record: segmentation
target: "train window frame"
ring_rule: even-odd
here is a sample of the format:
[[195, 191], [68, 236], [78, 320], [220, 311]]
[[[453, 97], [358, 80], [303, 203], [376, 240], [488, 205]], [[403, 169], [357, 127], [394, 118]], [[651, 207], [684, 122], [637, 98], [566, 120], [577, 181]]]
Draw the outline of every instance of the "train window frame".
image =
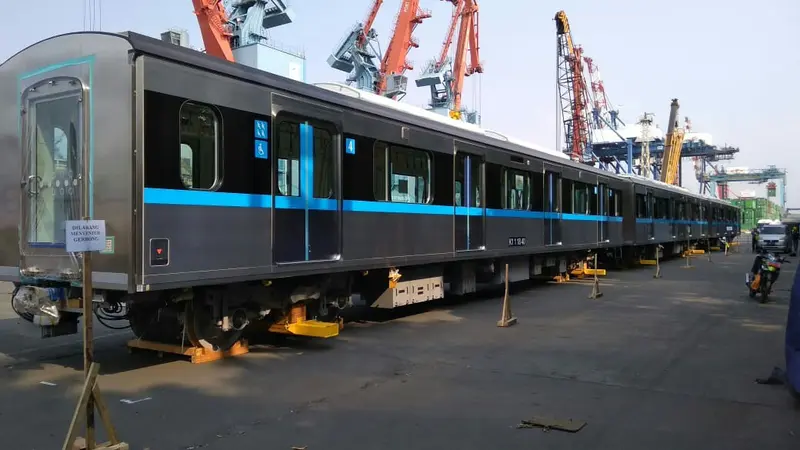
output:
[[[433, 155], [429, 151], [413, 147], [389, 143], [384, 141], [376, 140], [373, 145], [373, 195], [376, 201], [394, 203], [412, 204], [421, 205], [430, 205], [433, 201], [433, 189], [434, 185], [433, 180]], [[417, 153], [425, 156], [426, 162], [426, 176], [421, 177], [423, 182], [423, 201], [403, 201], [395, 198], [392, 194], [394, 191], [390, 185], [392, 177], [395, 173], [393, 170], [393, 158], [398, 151], [403, 152]], [[379, 162], [382, 162], [383, 176], [381, 180], [377, 170]], [[420, 177], [416, 175], [417, 181]], [[379, 187], [382, 192], [378, 191]]]
[[[182, 185], [186, 190], [209, 191], [215, 191], [219, 189], [222, 183], [223, 159], [223, 116], [220, 110], [214, 105], [193, 100], [185, 100], [178, 109], [178, 125], [179, 129], [178, 138], [178, 156], [180, 160], [179, 167], [179, 177]], [[195, 107], [199, 109], [204, 109], [211, 113], [214, 120], [213, 126], [214, 136], [213, 135], [214, 149], [212, 160], [214, 164], [213, 175], [213, 182], [207, 187], [196, 187], [193, 173], [196, 156], [199, 151], [184, 141], [185, 134], [184, 130], [183, 115], [186, 107]], [[187, 186], [184, 176], [183, 169], [183, 154], [184, 146], [189, 149], [192, 155], [189, 170], [189, 175], [192, 180], [192, 186]]]
[[[502, 167], [502, 190], [503, 194], [502, 201], [502, 205], [503, 209], [511, 210], [524, 211], [530, 210], [531, 200], [531, 177], [529, 172], [523, 170], [505, 167]], [[510, 192], [508, 188], [509, 173], [516, 177], [518, 175], [523, 177], [522, 199], [521, 200], [524, 207], [516, 208], [510, 206], [508, 201]], [[517, 181], [515, 177], [515, 183]]]

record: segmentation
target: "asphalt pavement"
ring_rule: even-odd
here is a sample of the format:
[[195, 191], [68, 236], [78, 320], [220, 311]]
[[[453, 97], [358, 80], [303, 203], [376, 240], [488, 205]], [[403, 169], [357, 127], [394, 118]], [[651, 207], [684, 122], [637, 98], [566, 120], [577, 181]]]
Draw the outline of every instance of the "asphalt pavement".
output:
[[[754, 380], [783, 365], [783, 340], [790, 286], [798, 258], [785, 268], [770, 304], [762, 305], [749, 298], [743, 282], [752, 257], [746, 253], [695, 257], [689, 270], [682, 259], [663, 264], [663, 279], [654, 279], [652, 267], [611, 273], [600, 281], [604, 297], [589, 300], [591, 285], [580, 282], [514, 289], [511, 308], [520, 321], [510, 328], [497, 328], [502, 303], [498, 297], [439, 303], [417, 314], [348, 325], [340, 337], [331, 340], [290, 342], [280, 347], [254, 347], [247, 356], [194, 366], [181, 359], [144, 354], [129, 355], [124, 345], [128, 332], [108, 331], [99, 337], [96, 356], [102, 367], [99, 382], [119, 433], [135, 450], [240, 449], [405, 449], [637, 449], [797, 449], [800, 444], [800, 412], [784, 388], [755, 384]], [[80, 336], [39, 341], [37, 329], [7, 313], [7, 301], [0, 301], [0, 430], [4, 448], [26, 450], [59, 449], [74, 409], [82, 378]], [[516, 428], [519, 423], [534, 416], [587, 421], [587, 425], [577, 433]]]

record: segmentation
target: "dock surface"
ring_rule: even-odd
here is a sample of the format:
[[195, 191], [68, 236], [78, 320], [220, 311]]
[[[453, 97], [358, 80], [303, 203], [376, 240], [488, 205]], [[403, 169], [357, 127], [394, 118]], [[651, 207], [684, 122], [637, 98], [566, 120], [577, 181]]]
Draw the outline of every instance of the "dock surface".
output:
[[[180, 359], [143, 354], [129, 355], [124, 345], [129, 332], [104, 331], [96, 345], [96, 359], [102, 366], [99, 382], [120, 435], [134, 449], [168, 450], [287, 449], [306, 446], [308, 450], [395, 449], [663, 449], [800, 449], [800, 413], [785, 388], [755, 384], [754, 379], [767, 377], [774, 366], [784, 367], [783, 343], [789, 292], [798, 258], [785, 265], [771, 303], [763, 305], [748, 297], [743, 280], [753, 258], [744, 247], [740, 254], [693, 257], [691, 269], [683, 269], [684, 259], [662, 264], [663, 279], [653, 279], [653, 267], [610, 273], [600, 281], [603, 298], [588, 299], [592, 286], [584, 282], [541, 285], [512, 291], [512, 311], [520, 322], [509, 328], [496, 327], [502, 310], [500, 297], [443, 303], [421, 313], [380, 322], [350, 323], [339, 337], [328, 341], [293, 342], [277, 348], [253, 347], [247, 356], [203, 365], [192, 365]], [[0, 304], [0, 425], [4, 449], [60, 449], [82, 381], [80, 336], [38, 341], [35, 328], [15, 318], [6, 295]], [[538, 416], [587, 422], [579, 432], [517, 428], [518, 423]]]

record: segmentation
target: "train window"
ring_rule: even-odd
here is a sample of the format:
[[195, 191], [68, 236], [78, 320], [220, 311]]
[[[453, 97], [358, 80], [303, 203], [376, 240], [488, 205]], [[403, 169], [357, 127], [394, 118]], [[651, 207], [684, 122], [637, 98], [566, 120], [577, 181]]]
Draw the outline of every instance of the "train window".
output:
[[276, 132], [277, 184], [278, 194], [285, 196], [300, 196], [300, 124], [296, 122], [282, 120], [277, 123]]
[[472, 156], [470, 159], [470, 183], [472, 187], [469, 197], [469, 204], [465, 205], [465, 199], [464, 184], [466, 183], [465, 176], [465, 165], [466, 155], [462, 154], [458, 154], [455, 159], [455, 206], [482, 207], [482, 201], [481, 189], [482, 185], [482, 162], [479, 156]]
[[561, 193], [562, 203], [562, 213], [573, 213], [573, 194], [574, 182], [570, 180], [562, 178], [561, 183], [562, 189]]
[[580, 214], [587, 214], [588, 210], [588, 185], [579, 182], [575, 182], [573, 189], [573, 213]]
[[220, 139], [220, 118], [218, 113], [209, 106], [186, 101], [180, 108], [180, 175], [184, 186], [189, 189], [211, 190], [215, 188], [219, 181]]
[[[588, 214], [593, 215], [600, 214], [599, 209], [598, 198], [600, 191], [600, 187], [596, 185], [589, 187], [588, 192]], [[603, 187], [603, 190], [605, 190], [605, 185], [599, 185]]]
[[621, 206], [621, 200], [622, 198], [621, 191], [616, 189], [610, 189], [609, 192], [610, 197], [609, 210], [609, 215], [619, 217], [622, 215]]
[[528, 210], [530, 205], [530, 177], [528, 173], [513, 169], [505, 169], [503, 178], [504, 200], [503, 209]]
[[669, 216], [669, 201], [666, 199], [658, 197], [655, 197], [655, 212], [654, 217], [658, 219], [667, 219]]
[[648, 217], [647, 212], [647, 206], [646, 199], [644, 194], [636, 194], [636, 218], [644, 218]]
[[430, 193], [432, 165], [430, 154], [425, 151], [395, 145], [389, 146], [381, 142], [376, 142], [373, 152], [374, 162], [374, 192], [376, 200], [406, 203], [428, 203], [432, 200]]
[[314, 162], [313, 183], [313, 198], [334, 198], [334, 182], [335, 172], [333, 150], [333, 134], [329, 131], [323, 128], [318, 128], [314, 127], [314, 140], [313, 158]]
[[540, 172], [536, 172], [532, 174], [531, 201], [531, 209], [534, 211], [544, 211], [545, 204], [544, 183], [544, 174]]

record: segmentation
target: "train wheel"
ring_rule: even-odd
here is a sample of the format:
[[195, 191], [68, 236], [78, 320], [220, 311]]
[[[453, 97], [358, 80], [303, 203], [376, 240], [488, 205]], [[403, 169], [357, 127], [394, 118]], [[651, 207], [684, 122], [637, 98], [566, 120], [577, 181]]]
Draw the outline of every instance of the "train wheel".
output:
[[155, 307], [148, 305], [143, 306], [139, 305], [133, 305], [129, 311], [128, 318], [133, 334], [138, 338], [143, 340], [162, 343], [171, 343], [180, 342], [183, 327], [180, 322], [176, 311], [169, 308]]
[[[212, 306], [207, 304], [202, 298], [195, 298], [191, 303], [187, 310], [186, 321], [187, 335], [194, 346], [201, 347], [214, 351], [225, 351], [230, 349], [235, 343], [241, 339], [244, 330], [243, 327], [236, 326], [228, 331], [224, 331], [215, 318]], [[234, 322], [238, 321], [235, 316]]]

